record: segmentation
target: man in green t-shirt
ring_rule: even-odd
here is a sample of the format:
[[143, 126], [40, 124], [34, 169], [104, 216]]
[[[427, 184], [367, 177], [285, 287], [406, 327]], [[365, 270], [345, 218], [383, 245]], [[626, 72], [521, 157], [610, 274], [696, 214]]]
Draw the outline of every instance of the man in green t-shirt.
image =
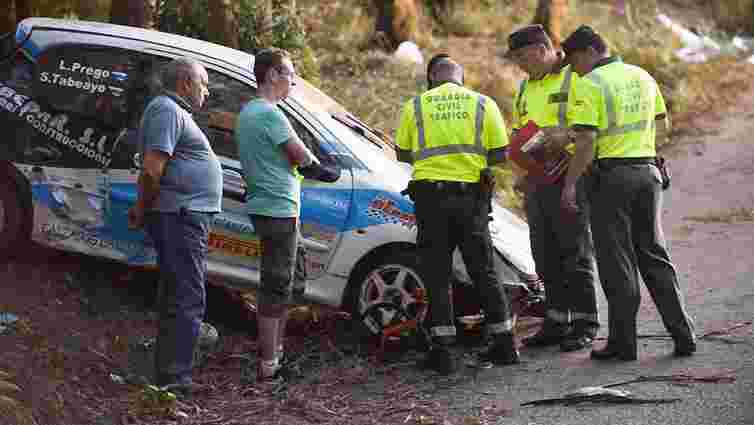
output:
[[283, 112], [278, 108], [277, 103], [288, 96], [295, 84], [296, 74], [289, 55], [286, 51], [272, 48], [260, 51], [255, 57], [254, 72], [258, 85], [258, 97], [250, 101], [240, 113], [235, 133], [247, 187], [247, 211], [262, 245], [261, 280], [258, 302], [258, 338], [261, 361], [258, 370], [258, 380], [270, 380], [276, 378], [281, 367], [282, 341], [285, 325], [284, 318], [291, 295], [296, 255], [300, 207], [300, 176], [296, 167], [311, 167], [319, 162], [295, 133]]

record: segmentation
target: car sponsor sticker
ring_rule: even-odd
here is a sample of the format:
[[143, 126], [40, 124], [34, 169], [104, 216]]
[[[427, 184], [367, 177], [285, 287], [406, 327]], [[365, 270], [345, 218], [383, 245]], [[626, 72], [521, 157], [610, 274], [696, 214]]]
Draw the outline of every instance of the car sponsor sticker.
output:
[[209, 236], [208, 245], [211, 249], [221, 251], [222, 253], [246, 257], [260, 257], [262, 250], [260, 240], [242, 240], [230, 237], [226, 235], [211, 232]]
[[397, 224], [400, 224], [410, 229], [416, 228], [416, 218], [414, 214], [404, 212], [398, 207], [394, 201], [381, 196], [379, 196], [371, 201], [368, 206], [367, 214], [372, 217], [377, 218], [385, 222]]
[[78, 123], [70, 121], [69, 115], [64, 113], [53, 114], [42, 109], [40, 105], [28, 96], [19, 93], [0, 82], [0, 110], [4, 110], [20, 118], [50, 140], [79, 153], [104, 167], [110, 166], [111, 158], [108, 142], [109, 136], [96, 134], [95, 129], [90, 127], [83, 127]]

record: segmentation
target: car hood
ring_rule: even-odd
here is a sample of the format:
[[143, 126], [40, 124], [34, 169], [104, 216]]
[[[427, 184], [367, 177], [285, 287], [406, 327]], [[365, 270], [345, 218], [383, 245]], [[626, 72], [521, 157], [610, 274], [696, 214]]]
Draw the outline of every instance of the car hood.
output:
[[[350, 140], [347, 144], [353, 155], [361, 161], [371, 171], [367, 184], [371, 186], [381, 186], [380, 188], [394, 193], [404, 190], [411, 178], [413, 168], [408, 164], [396, 161], [385, 151], [386, 147], [379, 148], [369, 143], [365, 143], [339, 125], [328, 125], [340, 140]], [[493, 201], [492, 218], [490, 225], [491, 238], [496, 249], [503, 256], [521, 273], [535, 277], [536, 271], [531, 250], [528, 225], [524, 221], [502, 206], [496, 200]], [[293, 98], [315, 112], [320, 120], [334, 122], [332, 115], [349, 112], [339, 104], [303, 79], [300, 84], [294, 92]], [[376, 182], [374, 176], [379, 176]]]
[[[490, 224], [490, 232], [493, 244], [497, 251], [503, 256], [520, 272], [532, 278], [536, 278], [536, 270], [531, 250], [529, 231], [527, 223], [500, 204], [497, 200], [493, 200], [492, 217]], [[393, 160], [383, 155], [375, 155], [369, 158], [368, 164], [378, 170], [385, 170], [380, 174], [384, 189], [397, 192], [405, 189], [412, 176], [412, 169], [410, 165]]]

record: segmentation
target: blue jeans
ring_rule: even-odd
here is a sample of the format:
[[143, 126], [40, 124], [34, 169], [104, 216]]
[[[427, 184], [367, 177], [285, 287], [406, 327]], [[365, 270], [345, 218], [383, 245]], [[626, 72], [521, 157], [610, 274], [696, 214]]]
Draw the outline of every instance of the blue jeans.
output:
[[193, 364], [193, 356], [206, 306], [206, 294], [205, 287], [209, 229], [213, 214], [183, 210], [177, 213], [148, 213], [145, 217], [145, 230], [153, 240], [157, 253], [157, 261], [161, 275], [158, 302], [159, 323], [155, 357], [156, 381], [158, 385], [191, 382], [191, 375]]

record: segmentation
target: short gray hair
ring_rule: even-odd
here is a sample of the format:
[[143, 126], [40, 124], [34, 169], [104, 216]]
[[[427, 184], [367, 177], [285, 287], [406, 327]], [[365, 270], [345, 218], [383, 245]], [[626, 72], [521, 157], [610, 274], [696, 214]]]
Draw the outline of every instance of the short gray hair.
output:
[[163, 66], [161, 77], [162, 87], [168, 90], [175, 90], [179, 81], [184, 78], [191, 78], [195, 75], [197, 67], [202, 65], [197, 61], [193, 59], [185, 57], [181, 57], [173, 60]]

